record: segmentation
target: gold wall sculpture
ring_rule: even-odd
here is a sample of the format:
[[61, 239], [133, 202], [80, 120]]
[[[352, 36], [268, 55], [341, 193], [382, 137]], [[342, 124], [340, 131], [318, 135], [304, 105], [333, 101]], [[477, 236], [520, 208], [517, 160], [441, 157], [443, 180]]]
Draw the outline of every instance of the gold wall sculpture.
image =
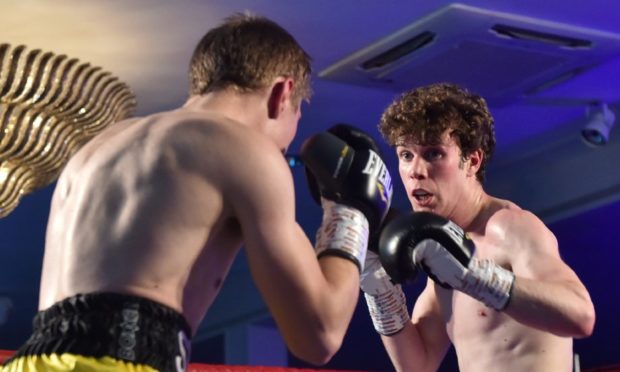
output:
[[0, 44], [0, 218], [7, 216], [18, 204], [21, 197], [53, 182], [74, 152], [107, 126], [131, 115], [136, 107], [135, 97], [126, 84], [102, 69], [64, 55], [28, 48], [22, 45], [14, 47], [8, 44]]

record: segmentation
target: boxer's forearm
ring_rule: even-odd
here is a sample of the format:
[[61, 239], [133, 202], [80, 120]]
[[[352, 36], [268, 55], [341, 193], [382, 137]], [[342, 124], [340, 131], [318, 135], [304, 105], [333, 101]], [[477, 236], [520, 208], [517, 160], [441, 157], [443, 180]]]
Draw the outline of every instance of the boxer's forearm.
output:
[[401, 331], [391, 336], [381, 336], [383, 343], [396, 370], [401, 371], [414, 371], [418, 372], [431, 371], [436, 371], [441, 363], [450, 345], [450, 340], [446, 331], [446, 326], [440, 310], [435, 291], [435, 285], [429, 280], [425, 289], [418, 297], [412, 313], [412, 318]]
[[417, 366], [417, 370], [425, 371], [419, 368], [426, 363], [426, 358], [424, 354], [424, 347], [419, 334], [413, 325], [409, 323], [397, 334], [389, 336], [381, 336], [382, 341], [393, 365], [396, 371], [403, 371], [414, 370]]
[[595, 320], [595, 313], [593, 305], [587, 291], [580, 283], [571, 281], [555, 282], [534, 280], [521, 277], [516, 277], [510, 300], [503, 312], [523, 324], [564, 337], [573, 337], [577, 338], [589, 336], [592, 332]]
[[381, 336], [382, 341], [393, 365], [396, 371], [414, 371], [419, 372], [432, 371], [436, 371], [440, 364], [448, 347], [440, 348], [434, 348], [430, 347], [431, 341], [425, 341], [422, 334], [416, 325], [409, 323], [399, 333], [389, 336]]
[[317, 304], [319, 308], [315, 310], [322, 315], [325, 320], [326, 326], [333, 334], [333, 338], [337, 339], [341, 342], [347, 330], [354, 311], [359, 300], [359, 269], [348, 260], [334, 256], [325, 256], [320, 259], [319, 262], [329, 288], [329, 292], [323, 294], [321, 303]]
[[318, 261], [323, 277], [315, 279], [305, 297], [295, 295], [293, 291], [286, 293], [281, 293], [277, 296], [282, 302], [289, 303], [282, 306], [272, 306], [275, 301], [271, 301], [270, 309], [273, 314], [282, 335], [290, 351], [299, 358], [315, 365], [322, 365], [328, 362], [339, 349], [341, 345], [359, 298], [359, 270], [350, 260], [332, 256], [325, 256]]

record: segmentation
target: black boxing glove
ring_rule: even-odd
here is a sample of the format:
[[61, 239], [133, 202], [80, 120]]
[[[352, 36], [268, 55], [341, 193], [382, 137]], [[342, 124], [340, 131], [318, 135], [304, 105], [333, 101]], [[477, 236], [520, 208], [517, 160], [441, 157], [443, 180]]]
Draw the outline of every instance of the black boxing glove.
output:
[[480, 260], [471, 256], [475, 246], [459, 226], [444, 218], [429, 212], [414, 212], [389, 222], [382, 231], [379, 244], [380, 261], [388, 274], [395, 282], [403, 282], [414, 279], [419, 268], [423, 269], [429, 277], [441, 286], [461, 291], [497, 310], [502, 310], [508, 303], [515, 278], [513, 273], [501, 267], [490, 260]]
[[[347, 124], [336, 124], [327, 131], [342, 140], [354, 150], [356, 163], [344, 183], [334, 184], [328, 175], [316, 175], [317, 168], [306, 162], [314, 160], [322, 161], [319, 157], [323, 149], [319, 145], [311, 149], [306, 147], [312, 138], [308, 139], [302, 146], [301, 158], [306, 166], [306, 174], [310, 192], [315, 201], [320, 204], [321, 196], [343, 204], [352, 206], [362, 211], [369, 221], [371, 232], [377, 232], [388, 212], [391, 202], [393, 190], [391, 176], [380, 155], [380, 149], [371, 136], [357, 128]], [[317, 154], [311, 154], [310, 151], [317, 151]], [[323, 155], [329, 157], [328, 153]]]
[[369, 149], [380, 155], [382, 155], [378, 145], [372, 137], [367, 133], [354, 126], [348, 124], [340, 123], [329, 128], [328, 132], [333, 134], [344, 141], [356, 150], [362, 150]]
[[332, 133], [324, 132], [310, 137], [302, 146], [300, 156], [307, 169], [308, 178], [312, 187], [317, 189], [324, 212], [322, 225], [317, 234], [316, 250], [319, 257], [326, 255], [336, 255], [351, 259], [362, 270], [366, 252], [369, 232], [369, 226], [379, 225], [390, 206], [392, 194], [391, 178], [378, 154], [368, 149], [357, 151]]

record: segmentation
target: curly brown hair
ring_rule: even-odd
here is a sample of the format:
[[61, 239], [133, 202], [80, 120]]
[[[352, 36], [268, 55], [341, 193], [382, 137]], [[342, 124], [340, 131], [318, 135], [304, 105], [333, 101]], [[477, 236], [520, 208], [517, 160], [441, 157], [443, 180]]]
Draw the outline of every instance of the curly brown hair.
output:
[[292, 77], [296, 82], [291, 100], [297, 105], [303, 100], [309, 100], [311, 93], [310, 81], [311, 69], [311, 58], [290, 34], [280, 26], [267, 18], [246, 13], [236, 13], [228, 18], [219, 26], [207, 32], [197, 45], [191, 58], [189, 71], [190, 95], [200, 95], [217, 90], [231, 87], [244, 92], [256, 90], [266, 87], [278, 76]]
[[461, 158], [463, 162], [474, 150], [481, 149], [484, 154], [481, 166], [476, 176], [480, 183], [484, 182], [486, 167], [493, 153], [496, 143], [494, 131], [494, 121], [483, 98], [457, 85], [448, 83], [438, 83], [407, 91], [393, 101], [384, 112], [378, 126], [380, 133], [390, 146], [396, 146], [406, 141], [413, 141], [418, 144], [435, 145], [440, 143], [441, 135], [450, 128], [450, 134], [461, 150]]

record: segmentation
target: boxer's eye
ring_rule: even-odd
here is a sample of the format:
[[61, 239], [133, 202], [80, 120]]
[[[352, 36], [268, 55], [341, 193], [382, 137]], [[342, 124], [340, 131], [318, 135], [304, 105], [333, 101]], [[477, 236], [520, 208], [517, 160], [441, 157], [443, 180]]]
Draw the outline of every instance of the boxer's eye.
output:
[[409, 161], [413, 159], [413, 155], [411, 152], [404, 150], [403, 150], [398, 153], [399, 160], [400, 159], [404, 161]]
[[441, 150], [437, 149], [430, 149], [424, 152], [424, 158], [428, 161], [438, 160], [442, 158], [443, 157], [443, 153]]

